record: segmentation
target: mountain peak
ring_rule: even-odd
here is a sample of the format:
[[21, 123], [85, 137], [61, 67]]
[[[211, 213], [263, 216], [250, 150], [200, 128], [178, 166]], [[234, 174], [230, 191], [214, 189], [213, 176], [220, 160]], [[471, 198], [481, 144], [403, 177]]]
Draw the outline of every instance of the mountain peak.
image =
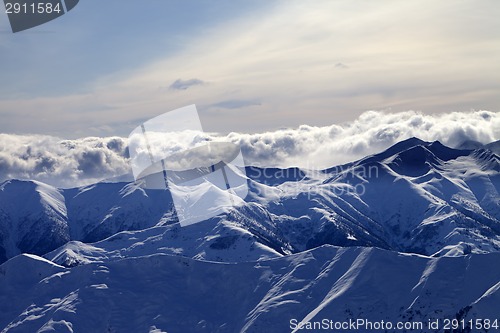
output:
[[443, 161], [448, 161], [452, 159], [455, 159], [461, 156], [465, 156], [470, 154], [470, 150], [468, 150], [454, 149], [444, 145], [440, 142], [439, 141], [435, 141], [430, 144], [427, 147], [433, 154]]
[[465, 150], [473, 150], [481, 148], [485, 147], [484, 146], [483, 144], [477, 141], [468, 139], [462, 142], [457, 146], [455, 147], [456, 149]]
[[498, 155], [500, 155], [500, 140], [498, 140], [485, 145], [485, 148], [493, 152]]
[[401, 141], [395, 144], [382, 153], [386, 153], [385, 152], [391, 153], [390, 155], [412, 148], [416, 146], [425, 145], [429, 144], [429, 142], [424, 141], [416, 137], [411, 137], [411, 138], [404, 140]]
[[426, 145], [430, 143], [415, 137], [412, 137], [405, 140], [399, 142], [393, 145], [385, 150], [381, 152], [364, 158], [354, 164], [367, 164], [373, 162], [381, 162], [386, 159], [397, 154], [417, 146]]

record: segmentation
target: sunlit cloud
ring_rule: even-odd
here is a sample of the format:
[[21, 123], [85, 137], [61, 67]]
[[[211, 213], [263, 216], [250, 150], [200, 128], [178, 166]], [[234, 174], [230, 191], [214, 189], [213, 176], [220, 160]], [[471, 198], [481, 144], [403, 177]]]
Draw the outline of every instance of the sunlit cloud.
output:
[[[438, 140], [447, 145], [454, 147], [467, 140], [477, 141], [484, 144], [500, 139], [500, 113], [487, 111], [467, 112], [456, 112], [433, 115], [412, 111], [393, 113], [370, 111], [364, 113], [352, 122], [322, 126], [314, 126], [304, 125], [294, 128], [250, 134], [234, 132], [226, 135], [199, 132], [195, 133], [177, 132], [169, 134], [167, 140], [162, 140], [163, 157], [190, 147], [189, 137], [199, 144], [212, 141], [232, 142], [240, 146], [246, 165], [266, 167], [286, 167], [297, 166], [305, 168], [322, 169], [352, 161], [379, 152], [400, 141], [412, 137], [418, 137], [426, 141]], [[130, 173], [129, 158], [127, 151], [127, 139], [118, 137], [93, 137], [71, 140], [65, 140], [50, 136], [31, 135], [27, 136], [0, 134], [0, 181], [11, 178], [35, 179], [59, 186], [69, 187], [86, 184]], [[190, 156], [191, 161], [195, 161], [197, 156]]]

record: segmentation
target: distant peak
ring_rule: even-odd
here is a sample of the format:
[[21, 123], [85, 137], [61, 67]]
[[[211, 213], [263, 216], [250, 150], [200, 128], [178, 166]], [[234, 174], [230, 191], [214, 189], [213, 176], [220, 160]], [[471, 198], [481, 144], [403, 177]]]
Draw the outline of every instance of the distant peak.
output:
[[381, 161], [389, 157], [397, 154], [412, 148], [418, 146], [428, 145], [430, 143], [415, 137], [411, 137], [411, 138], [403, 140], [393, 145], [384, 151], [380, 153], [370, 156], [361, 160], [364, 163], [374, 161]]
[[419, 145], [426, 144], [427, 142], [420, 139], [416, 137], [412, 137], [407, 139], [406, 139], [399, 142], [401, 144], [405, 143], [406, 144]]
[[444, 161], [448, 161], [452, 159], [456, 159], [457, 157], [469, 155], [471, 151], [467, 150], [464, 150], [451, 148], [442, 144], [440, 141], [435, 141], [426, 147], [433, 153], [433, 154], [439, 158]]
[[0, 187], [3, 188], [9, 186], [31, 186], [35, 187], [37, 185], [35, 181], [31, 180], [23, 179], [9, 179], [0, 183]]
[[0, 183], [0, 188], [10, 187], [33, 188], [35, 188], [56, 189], [56, 188], [40, 181], [27, 179], [10, 179], [4, 181]]
[[429, 144], [428, 143], [428, 148], [429, 146], [430, 150], [435, 149], [454, 149], [447, 146], [446, 146], [439, 141], [437, 140]]
[[415, 137], [411, 137], [411, 138], [403, 140], [395, 144], [386, 150], [394, 153], [392, 154], [397, 153], [412, 148], [416, 146], [428, 145], [430, 143]]
[[473, 150], [483, 148], [484, 146], [483, 144], [477, 141], [473, 140], [466, 140], [464, 141], [455, 147], [456, 149], [467, 150]]
[[401, 165], [423, 165], [428, 162], [432, 164], [439, 163], [439, 160], [446, 161], [462, 156], [470, 155], [470, 150], [461, 150], [448, 147], [443, 144], [439, 141], [427, 142], [415, 137], [411, 137], [395, 144], [384, 151], [361, 160], [357, 163], [381, 162], [391, 157], [391, 161], [397, 158]]
[[500, 155], [500, 139], [499, 141], [495, 141], [485, 145], [485, 149], [486, 148], [491, 151], [498, 155]]

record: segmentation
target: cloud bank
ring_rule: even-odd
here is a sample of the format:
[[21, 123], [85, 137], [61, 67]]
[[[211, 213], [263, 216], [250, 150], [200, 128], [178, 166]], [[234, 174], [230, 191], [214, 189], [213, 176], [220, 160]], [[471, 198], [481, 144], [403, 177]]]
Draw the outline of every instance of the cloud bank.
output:
[[63, 187], [70, 187], [88, 184], [129, 172], [127, 144], [125, 139], [117, 137], [100, 138], [92, 137], [75, 140], [64, 140], [54, 137], [37, 135], [25, 136], [5, 134], [0, 134], [0, 181], [8, 179], [29, 179], [38, 180], [53, 185]]
[[[438, 140], [449, 146], [456, 146], [466, 140], [472, 140], [487, 143], [500, 139], [500, 113], [488, 111], [461, 112], [433, 115], [428, 115], [413, 111], [394, 113], [386, 113], [378, 111], [367, 111], [352, 122], [321, 127], [304, 125], [294, 129], [289, 129], [253, 134], [233, 133], [223, 136], [211, 133], [198, 133], [192, 137], [198, 144], [207, 141], [229, 141], [240, 145], [246, 165], [287, 167], [294, 166], [309, 168], [325, 168], [355, 160], [380, 151], [402, 140], [412, 137], [418, 137], [427, 141]], [[27, 136], [0, 134], [0, 181], [13, 178], [34, 179], [62, 187], [78, 186], [130, 173], [129, 158], [127, 150], [127, 139], [118, 137], [94, 137], [72, 140], [64, 140], [56, 137], [35, 135]], [[172, 133], [165, 152], [176, 152], [183, 149], [186, 133]]]

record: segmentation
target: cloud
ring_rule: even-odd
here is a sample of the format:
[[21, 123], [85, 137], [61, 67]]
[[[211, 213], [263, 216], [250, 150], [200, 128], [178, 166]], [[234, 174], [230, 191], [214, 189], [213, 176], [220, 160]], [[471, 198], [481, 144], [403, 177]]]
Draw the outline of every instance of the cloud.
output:
[[211, 105], [210, 108], [214, 108], [233, 109], [237, 109], [252, 106], [258, 106], [262, 104], [258, 101], [254, 100], [226, 100]]
[[[458, 112], [430, 115], [414, 111], [392, 113], [376, 111], [367, 111], [352, 122], [321, 127], [305, 125], [295, 128], [254, 134], [232, 133], [222, 136], [211, 133], [193, 132], [176, 132], [171, 134], [159, 154], [169, 155], [186, 149], [190, 144], [199, 145], [212, 141], [227, 141], [240, 145], [246, 165], [287, 167], [292, 166], [321, 169], [355, 160], [370, 154], [377, 153], [402, 140], [412, 137], [418, 137], [427, 141], [438, 140], [449, 146], [457, 146], [465, 140], [472, 140], [487, 143], [500, 139], [500, 113], [488, 111]], [[92, 183], [103, 179], [130, 173], [127, 139], [118, 137], [95, 137], [73, 140], [64, 140], [49, 136], [24, 136], [5, 134], [0, 134], [0, 180], [12, 178], [24, 178], [40, 180], [54, 185], [66, 187]]]
[[334, 67], [340, 69], [347, 69], [350, 67], [340, 62], [338, 63], [336, 63]]
[[0, 134], [0, 180], [13, 179], [32, 179], [42, 181], [56, 186], [67, 187], [92, 183], [107, 178], [129, 173], [128, 155], [125, 139], [117, 137], [98, 138], [92, 137], [75, 140], [64, 140], [51, 136], [29, 135], [22, 136], [18, 135]]
[[374, 111], [368, 111], [359, 116], [355, 121], [343, 124], [320, 127], [303, 125], [296, 129], [289, 129], [258, 134], [229, 134], [227, 138], [241, 145], [245, 157], [249, 164], [255, 163], [262, 166], [275, 165], [284, 167], [289, 166], [299, 166], [311, 168], [324, 168], [352, 161], [381, 151], [400, 141], [413, 137], [418, 137], [427, 141], [433, 141], [437, 140], [449, 146], [457, 146], [466, 140], [471, 140], [487, 143], [500, 139], [500, 113], [487, 111], [465, 112], [455, 112], [444, 114], [428, 115], [413, 111], [393, 113]]
[[194, 79], [184, 80], [178, 79], [175, 81], [170, 85], [170, 89], [175, 90], [186, 90], [192, 86], [201, 85], [205, 84], [205, 82], [199, 79], [193, 78]]

